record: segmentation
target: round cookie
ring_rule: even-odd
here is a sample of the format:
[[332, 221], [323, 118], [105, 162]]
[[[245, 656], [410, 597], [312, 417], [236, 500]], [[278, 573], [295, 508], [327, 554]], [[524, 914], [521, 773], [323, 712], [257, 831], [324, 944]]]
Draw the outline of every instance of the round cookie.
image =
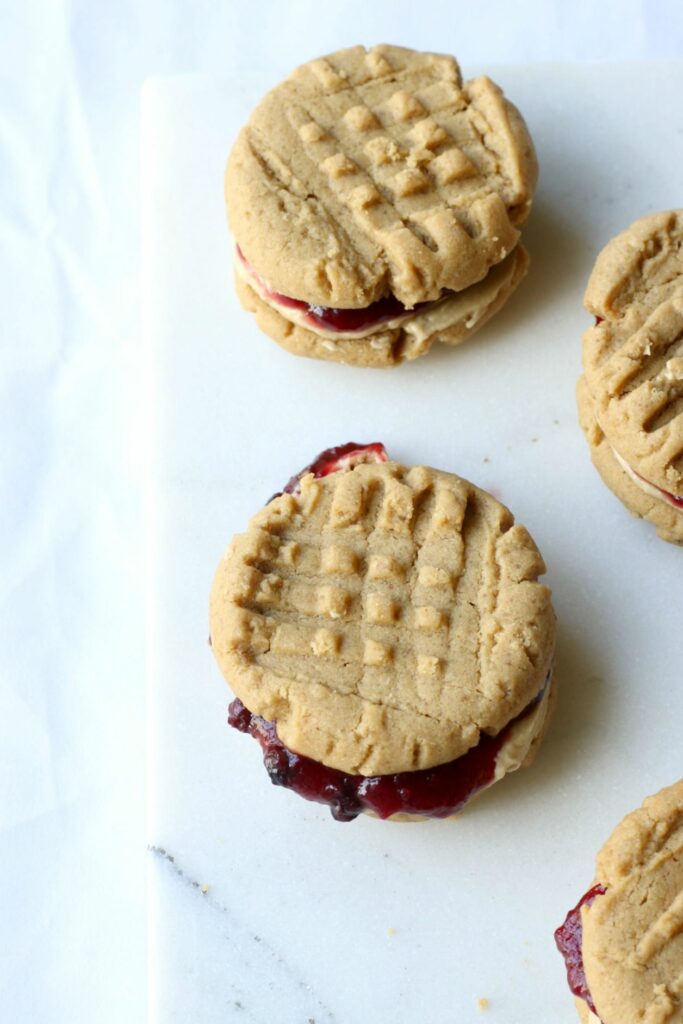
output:
[[683, 210], [674, 210], [641, 218], [607, 245], [597, 260], [586, 290], [585, 305], [596, 317], [596, 324], [583, 334], [583, 375], [579, 383], [578, 400], [580, 419], [596, 465], [606, 483], [632, 512], [653, 522], [664, 539], [683, 544]]
[[595, 1012], [583, 998], [576, 1001], [583, 1022], [610, 1024], [639, 1021], [649, 1024], [683, 1024], [683, 780], [645, 800], [641, 808], [626, 817], [613, 833], [598, 855], [596, 862], [596, 876], [603, 891], [581, 908], [581, 949], [586, 984]]
[[240, 273], [236, 272], [236, 290], [242, 306], [249, 312], [254, 312], [259, 327], [283, 347], [294, 354], [363, 367], [389, 367], [425, 355], [435, 341], [454, 346], [471, 337], [502, 307], [527, 273], [529, 258], [521, 242], [502, 262], [492, 269], [482, 281], [458, 293], [453, 293], [423, 313], [418, 313], [401, 325], [377, 329], [370, 339], [330, 334], [323, 336], [288, 318], [260, 297], [255, 287]]
[[[519, 227], [529, 213], [537, 177], [536, 153], [521, 115], [488, 77], [463, 81], [455, 58], [390, 46], [354, 47], [304, 64], [263, 98], [238, 136], [226, 167], [225, 190], [229, 223], [242, 256], [254, 275], [242, 277], [241, 296], [247, 288], [258, 293], [246, 305], [268, 305], [279, 315], [292, 300], [332, 315], [344, 310], [366, 310], [390, 296], [407, 315], [420, 303], [436, 302], [479, 283], [518, 246]], [[302, 336], [295, 341], [287, 327], [272, 318], [267, 333], [280, 342], [286, 333], [293, 351], [329, 358], [329, 349]], [[505, 288], [497, 287], [498, 308], [522, 276], [521, 254]], [[459, 328], [457, 315], [441, 325], [447, 343]], [[358, 358], [347, 361], [367, 365]]]
[[555, 629], [549, 589], [537, 581], [546, 568], [529, 534], [496, 499], [451, 473], [388, 462], [382, 446], [352, 446], [353, 456], [320, 477], [315, 470], [296, 477], [294, 491], [276, 496], [252, 519], [248, 532], [235, 536], [214, 577], [210, 610], [212, 649], [226, 678], [246, 710], [273, 726], [280, 744], [302, 757], [357, 779], [433, 771], [499, 742], [489, 784], [532, 758], [546, 722], [554, 689], [550, 685]]

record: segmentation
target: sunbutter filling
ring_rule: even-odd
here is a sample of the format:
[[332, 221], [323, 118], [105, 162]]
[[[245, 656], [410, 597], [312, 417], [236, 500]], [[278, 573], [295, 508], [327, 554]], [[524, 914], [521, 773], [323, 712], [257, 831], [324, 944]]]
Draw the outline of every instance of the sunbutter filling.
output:
[[593, 1014], [600, 1020], [587, 983], [582, 950], [583, 932], [581, 916], [581, 909], [592, 904], [597, 897], [605, 894], [606, 888], [600, 884], [596, 884], [585, 894], [574, 908], [568, 913], [564, 923], [555, 931], [554, 936], [557, 947], [565, 961], [568, 983], [573, 996], [584, 1000]]
[[247, 260], [240, 247], [235, 245], [239, 271], [265, 302], [279, 308], [287, 318], [318, 333], [331, 333], [339, 336], [358, 337], [368, 336], [381, 327], [393, 327], [439, 303], [451, 293], [447, 292], [435, 300], [419, 303], [409, 309], [392, 295], [380, 299], [366, 307], [345, 309], [321, 306], [295, 299], [271, 289]]
[[[376, 776], [365, 776], [346, 773], [289, 750], [278, 738], [275, 723], [254, 714], [237, 698], [229, 706], [228, 723], [238, 730], [250, 734], [259, 741], [264, 755], [264, 764], [273, 784], [291, 789], [308, 800], [329, 804], [333, 818], [339, 821], [352, 821], [363, 811], [370, 811], [383, 820], [397, 813], [437, 818], [448, 817], [461, 809], [474, 794], [496, 781], [499, 755], [512, 736], [515, 727], [528, 718], [548, 694], [552, 675], [551, 665], [541, 690], [531, 702], [494, 737], [482, 732], [478, 744], [459, 758], [433, 768]], [[389, 458], [382, 443], [349, 443], [324, 450], [307, 466], [293, 477], [271, 500], [283, 493], [296, 494], [305, 475], [310, 474], [318, 478], [364, 463], [385, 463]], [[530, 736], [529, 747], [536, 734]]]

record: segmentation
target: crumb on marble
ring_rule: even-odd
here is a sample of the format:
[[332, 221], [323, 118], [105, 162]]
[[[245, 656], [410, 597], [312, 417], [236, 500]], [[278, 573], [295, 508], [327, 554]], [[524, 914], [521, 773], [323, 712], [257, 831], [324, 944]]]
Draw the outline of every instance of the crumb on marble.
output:
[[487, 456], [485, 456], [482, 460], [483, 463], [490, 463], [491, 459]]
[[200, 887], [202, 894], [206, 895], [207, 894], [209, 890], [209, 886], [206, 884], [204, 884]]
[[481, 1012], [488, 1010], [490, 1006], [490, 1002], [488, 998], [483, 997], [478, 999], [478, 1008]]
[[396, 934], [396, 930], [395, 928], [391, 926], [387, 928], [387, 935], [388, 937], [392, 937]]

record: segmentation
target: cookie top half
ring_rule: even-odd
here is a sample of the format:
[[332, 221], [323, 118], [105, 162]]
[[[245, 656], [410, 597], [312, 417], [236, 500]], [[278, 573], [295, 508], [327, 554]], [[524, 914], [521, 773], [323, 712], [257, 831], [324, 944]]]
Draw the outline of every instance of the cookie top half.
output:
[[582, 910], [584, 966], [591, 994], [604, 1024], [622, 1024], [637, 1020], [651, 1024], [683, 1024], [683, 780], [647, 799], [639, 809], [626, 817], [614, 832], [597, 857], [596, 876], [608, 891]]
[[609, 242], [599, 256], [589, 281], [585, 297], [585, 305], [600, 321], [583, 335], [583, 357], [585, 377], [597, 420], [611, 446], [638, 473], [654, 485], [677, 496], [683, 496], [683, 209], [643, 217]]
[[359, 45], [304, 64], [264, 97], [237, 138], [226, 168], [225, 185], [229, 224], [248, 262], [274, 291], [313, 304], [341, 308], [363, 307], [391, 293], [407, 307], [438, 298], [444, 289], [461, 290], [480, 280], [516, 246], [519, 225], [528, 216], [537, 176], [535, 150], [521, 115], [486, 76], [464, 83], [455, 58], [381, 44], [368, 50]]
[[289, 749], [347, 773], [377, 775], [423, 769], [455, 759], [477, 744], [481, 733], [496, 734], [540, 693], [548, 676], [554, 644], [555, 621], [548, 588], [537, 581], [545, 566], [530, 535], [497, 500], [455, 475], [428, 468], [389, 463], [360, 465], [317, 479], [310, 473], [302, 478], [299, 493], [278, 495], [252, 519], [249, 529], [233, 539], [217, 571], [212, 589], [210, 614], [213, 651], [232, 689], [249, 710], [276, 724], [278, 736]]

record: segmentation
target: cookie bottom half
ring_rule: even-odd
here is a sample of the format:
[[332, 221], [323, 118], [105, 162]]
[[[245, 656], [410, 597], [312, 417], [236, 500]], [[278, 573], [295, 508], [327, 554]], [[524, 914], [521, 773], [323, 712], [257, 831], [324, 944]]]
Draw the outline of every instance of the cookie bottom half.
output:
[[455, 346], [471, 336], [502, 308], [526, 274], [529, 262], [528, 253], [519, 243], [510, 255], [490, 271], [481, 282], [446, 298], [391, 329], [378, 329], [373, 335], [360, 338], [329, 338], [292, 322], [261, 298], [245, 279], [236, 273], [235, 280], [237, 293], [243, 308], [256, 314], [256, 321], [260, 329], [292, 354], [363, 367], [390, 367], [426, 354], [436, 341]]
[[683, 511], [679, 511], [665, 501], [647, 493], [636, 484], [619, 464], [608, 441], [597, 420], [594, 402], [583, 375], [577, 384], [577, 403], [580, 423], [588, 443], [593, 464], [608, 487], [633, 515], [647, 520], [656, 527], [658, 535], [667, 542], [683, 545]]
[[329, 805], [333, 817], [339, 821], [350, 821], [362, 814], [393, 821], [424, 821], [430, 818], [446, 818], [458, 815], [472, 799], [511, 772], [531, 764], [551, 720], [557, 697], [557, 682], [549, 675], [544, 690], [532, 705], [506, 726], [496, 738], [482, 734], [479, 743], [459, 759], [430, 769], [385, 776], [366, 777], [347, 775], [311, 759], [294, 753], [279, 741], [274, 724], [254, 715], [237, 699], [231, 704], [228, 722], [237, 730], [249, 733], [259, 742], [264, 754], [264, 764], [272, 783], [291, 790], [308, 800]]

